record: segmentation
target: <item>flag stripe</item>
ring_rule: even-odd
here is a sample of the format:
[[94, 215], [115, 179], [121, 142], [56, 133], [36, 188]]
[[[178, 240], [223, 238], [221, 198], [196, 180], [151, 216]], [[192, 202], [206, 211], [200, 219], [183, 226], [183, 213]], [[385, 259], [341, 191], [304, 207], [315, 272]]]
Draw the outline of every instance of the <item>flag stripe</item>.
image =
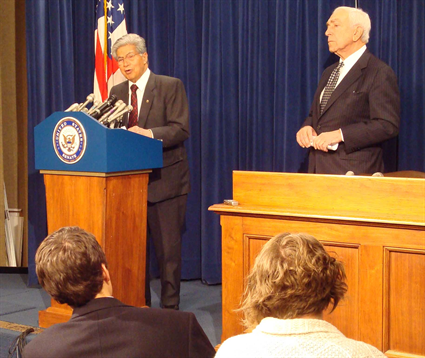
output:
[[112, 58], [111, 48], [115, 41], [127, 33], [123, 0], [99, 0], [96, 11], [97, 23], [97, 30], [95, 30], [95, 62], [94, 85], [94, 90], [95, 98], [100, 101], [104, 101], [108, 96], [110, 89], [115, 85], [125, 80], [125, 78], [119, 70], [118, 64], [116, 60]]
[[[97, 41], [96, 45], [95, 64], [95, 79], [97, 83], [98, 87], [97, 89], [99, 94], [100, 94], [100, 98], [96, 99], [100, 100], [104, 101], [107, 97], [108, 93], [107, 89], [105, 73], [105, 64], [103, 60], [102, 48], [101, 48], [99, 36], [96, 36]], [[95, 87], [95, 93], [96, 91], [96, 85]], [[95, 95], [96, 97], [96, 92]]]

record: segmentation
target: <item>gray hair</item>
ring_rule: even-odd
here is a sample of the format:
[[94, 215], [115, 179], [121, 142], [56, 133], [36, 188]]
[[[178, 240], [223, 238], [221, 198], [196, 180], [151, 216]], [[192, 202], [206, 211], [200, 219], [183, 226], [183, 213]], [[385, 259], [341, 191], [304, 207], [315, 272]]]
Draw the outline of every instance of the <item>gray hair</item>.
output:
[[136, 48], [139, 54], [143, 54], [147, 52], [146, 44], [145, 39], [138, 35], [133, 33], [130, 33], [125, 35], [121, 37], [116, 41], [112, 47], [112, 55], [116, 61], [117, 59], [118, 61], [117, 52], [117, 51], [120, 47], [128, 45], [134, 45]]
[[361, 39], [362, 42], [366, 44], [369, 40], [369, 36], [371, 28], [371, 21], [369, 15], [361, 9], [350, 7], [342, 6], [335, 9], [334, 12], [339, 9], [342, 9], [347, 11], [349, 15], [349, 20], [352, 27], [358, 26], [363, 29], [363, 33]]

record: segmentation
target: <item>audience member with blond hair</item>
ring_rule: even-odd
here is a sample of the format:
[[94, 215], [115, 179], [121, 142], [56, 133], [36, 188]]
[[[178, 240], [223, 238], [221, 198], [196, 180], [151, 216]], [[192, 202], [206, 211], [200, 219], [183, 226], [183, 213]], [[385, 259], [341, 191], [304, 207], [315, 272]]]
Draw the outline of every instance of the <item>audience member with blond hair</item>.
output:
[[217, 353], [216, 358], [231, 357], [337, 357], [385, 357], [379, 350], [368, 344], [347, 338], [333, 325], [323, 320], [323, 312], [330, 306], [334, 310], [343, 298], [347, 290], [345, 270], [342, 263], [328, 254], [321, 243], [308, 234], [295, 234], [283, 233], [273, 238], [265, 245], [256, 259], [254, 266], [247, 279], [247, 285], [240, 310], [243, 314], [245, 326], [252, 332], [229, 338], [221, 345]]
[[41, 285], [56, 301], [70, 305], [73, 309], [72, 317], [68, 322], [53, 325], [30, 342], [24, 349], [23, 354], [24, 358], [108, 357], [214, 357], [215, 351], [193, 313], [145, 308], [140, 308], [127, 305], [112, 297], [113, 293], [112, 285], [105, 254], [93, 235], [78, 227], [65, 227], [48, 236], [40, 245], [36, 254], [36, 271]]

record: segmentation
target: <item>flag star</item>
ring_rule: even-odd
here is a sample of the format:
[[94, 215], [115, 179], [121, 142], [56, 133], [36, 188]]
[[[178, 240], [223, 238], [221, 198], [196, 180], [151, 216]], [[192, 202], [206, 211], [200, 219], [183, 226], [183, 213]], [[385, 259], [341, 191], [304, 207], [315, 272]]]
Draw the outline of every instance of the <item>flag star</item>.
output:
[[112, 16], [109, 17], [108, 15], [107, 19], [107, 23], [111, 25], [111, 27], [114, 23], [112, 19]]
[[110, 12], [113, 7], [114, 9], [114, 6], [112, 4], [112, 0], [110, 0], [109, 2], [108, 0], [106, 7], [107, 5], [107, 7]]
[[118, 3], [119, 7], [117, 11], [120, 11], [122, 15], [124, 12], [124, 4], [119, 4]]
[[111, 40], [112, 38], [112, 33], [108, 31], [109, 34], [108, 39]]

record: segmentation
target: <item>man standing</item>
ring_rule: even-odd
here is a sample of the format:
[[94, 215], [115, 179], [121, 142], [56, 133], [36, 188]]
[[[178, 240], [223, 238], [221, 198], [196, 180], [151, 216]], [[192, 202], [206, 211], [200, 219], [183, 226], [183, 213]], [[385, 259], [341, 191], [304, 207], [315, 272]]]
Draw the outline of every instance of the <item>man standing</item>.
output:
[[328, 20], [325, 34], [328, 38], [329, 51], [340, 56], [340, 61], [326, 69], [323, 73], [308, 116], [296, 136], [298, 144], [304, 148], [310, 148], [309, 159], [309, 173], [345, 174], [348, 170], [360, 174], [384, 172], [383, 157], [381, 143], [398, 135], [400, 119], [400, 99], [396, 76], [389, 66], [371, 54], [366, 47], [371, 26], [368, 14], [359, 9], [339, 6]]
[[[112, 88], [110, 93], [115, 95], [124, 102], [133, 106], [133, 111], [123, 119], [123, 124], [128, 130], [141, 135], [161, 140], [163, 144], [163, 169], [154, 169], [150, 175], [148, 190], [148, 210], [147, 215], [148, 229], [154, 245], [160, 269], [161, 289], [161, 304], [162, 308], [179, 309], [179, 301], [181, 270], [181, 235], [184, 225], [187, 200], [187, 195], [190, 189], [189, 176], [189, 167], [184, 142], [189, 136], [189, 116], [188, 103], [183, 83], [179, 79], [170, 77], [157, 75], [151, 72], [148, 67], [148, 54], [146, 48], [145, 40], [137, 34], [127, 34], [116, 41], [112, 48], [112, 55], [117, 60], [120, 70], [128, 80]], [[147, 259], [146, 292], [146, 303], [150, 306], [150, 294], [148, 268], [149, 263]]]
[[135, 307], [126, 305], [112, 297], [113, 290], [105, 254], [93, 235], [78, 227], [64, 227], [50, 235], [41, 243], [36, 254], [36, 271], [41, 285], [56, 301], [70, 305], [74, 309], [71, 319], [65, 323], [56, 324], [37, 336], [24, 348], [23, 358], [73, 357], [214, 357], [215, 351], [193, 313]]

